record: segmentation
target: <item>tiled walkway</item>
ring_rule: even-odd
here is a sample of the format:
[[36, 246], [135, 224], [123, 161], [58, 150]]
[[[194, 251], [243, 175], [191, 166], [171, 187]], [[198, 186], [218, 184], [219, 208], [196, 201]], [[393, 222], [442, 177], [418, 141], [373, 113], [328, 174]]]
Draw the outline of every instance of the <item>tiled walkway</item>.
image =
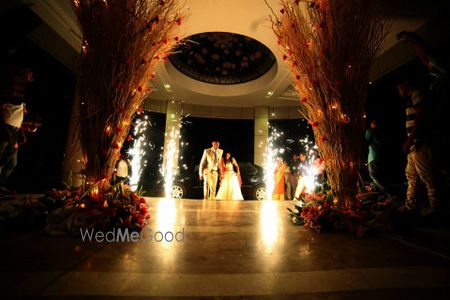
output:
[[[357, 240], [350, 236], [336, 233], [319, 235], [291, 224], [286, 209], [290, 202], [252, 201], [245, 202], [149, 199], [152, 215], [151, 221], [144, 234], [145, 242], [113, 243], [83, 242], [81, 237], [50, 237], [37, 230], [3, 232], [0, 238], [1, 256], [0, 274], [1, 294], [11, 296], [27, 296], [31, 298], [108, 299], [147, 299], [152, 296], [156, 299], [195, 299], [209, 296], [222, 299], [315, 299], [319, 297], [334, 298], [374, 299], [405, 298], [412, 299], [447, 298], [450, 290], [450, 260], [387, 238], [372, 238]], [[157, 232], [184, 232], [184, 242], [163, 242], [149, 241], [150, 235], [159, 240], [162, 236]]]

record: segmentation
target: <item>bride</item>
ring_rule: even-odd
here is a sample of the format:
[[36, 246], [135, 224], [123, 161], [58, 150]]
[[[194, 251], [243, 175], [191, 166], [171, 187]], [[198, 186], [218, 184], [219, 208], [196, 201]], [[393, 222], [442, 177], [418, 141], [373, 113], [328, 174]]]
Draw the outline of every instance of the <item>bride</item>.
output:
[[226, 152], [221, 162], [221, 181], [219, 190], [217, 194], [216, 199], [225, 200], [244, 200], [241, 191], [241, 180], [239, 167], [235, 159], [232, 157], [230, 152]]

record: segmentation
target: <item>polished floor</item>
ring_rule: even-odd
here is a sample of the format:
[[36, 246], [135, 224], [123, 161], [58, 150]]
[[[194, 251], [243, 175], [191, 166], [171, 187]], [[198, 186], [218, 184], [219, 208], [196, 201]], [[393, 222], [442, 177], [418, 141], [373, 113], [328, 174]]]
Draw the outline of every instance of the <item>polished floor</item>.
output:
[[[172, 200], [149, 198], [152, 217], [143, 237], [145, 241], [133, 242], [108, 242], [82, 241], [81, 237], [47, 236], [40, 230], [14, 230], [2, 231], [0, 238], [1, 259], [0, 270], [1, 297], [26, 297], [33, 299], [204, 299], [348, 299], [450, 299], [450, 257], [388, 237], [371, 238], [358, 240], [348, 235], [335, 233], [319, 235], [291, 224], [286, 209], [290, 202]], [[159, 241], [166, 232], [177, 233], [178, 242]], [[172, 239], [170, 233], [165, 238]]]

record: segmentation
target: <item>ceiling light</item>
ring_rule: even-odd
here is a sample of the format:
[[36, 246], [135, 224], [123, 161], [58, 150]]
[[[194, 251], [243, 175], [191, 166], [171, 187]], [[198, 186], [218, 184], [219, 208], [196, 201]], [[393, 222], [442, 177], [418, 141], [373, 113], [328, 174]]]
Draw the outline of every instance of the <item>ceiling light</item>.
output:
[[273, 96], [274, 92], [272, 91], [268, 91], [265, 97], [265, 98], [269, 98]]

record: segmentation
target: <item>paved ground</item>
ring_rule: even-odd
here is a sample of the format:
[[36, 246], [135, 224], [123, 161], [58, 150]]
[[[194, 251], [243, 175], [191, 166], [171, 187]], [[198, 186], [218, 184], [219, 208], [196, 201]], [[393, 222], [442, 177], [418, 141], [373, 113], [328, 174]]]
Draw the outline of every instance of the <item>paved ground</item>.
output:
[[[215, 299], [382, 299], [450, 299], [450, 258], [433, 243], [420, 236], [415, 240], [403, 240], [396, 237], [382, 237], [357, 240], [349, 235], [334, 233], [320, 235], [291, 224], [286, 211], [289, 202], [171, 200], [150, 198], [152, 219], [143, 236], [147, 241], [120, 243], [82, 241], [81, 237], [47, 236], [39, 229], [2, 230], [0, 237], [0, 274], [1, 295], [10, 297], [25, 296], [31, 299], [174, 299], [203, 299], [211, 297]], [[164, 242], [149, 241], [150, 236], [159, 240], [163, 232], [184, 232], [183, 242]], [[446, 234], [431, 239], [438, 242]], [[180, 241], [183, 236], [179, 233], [177, 237]]]

